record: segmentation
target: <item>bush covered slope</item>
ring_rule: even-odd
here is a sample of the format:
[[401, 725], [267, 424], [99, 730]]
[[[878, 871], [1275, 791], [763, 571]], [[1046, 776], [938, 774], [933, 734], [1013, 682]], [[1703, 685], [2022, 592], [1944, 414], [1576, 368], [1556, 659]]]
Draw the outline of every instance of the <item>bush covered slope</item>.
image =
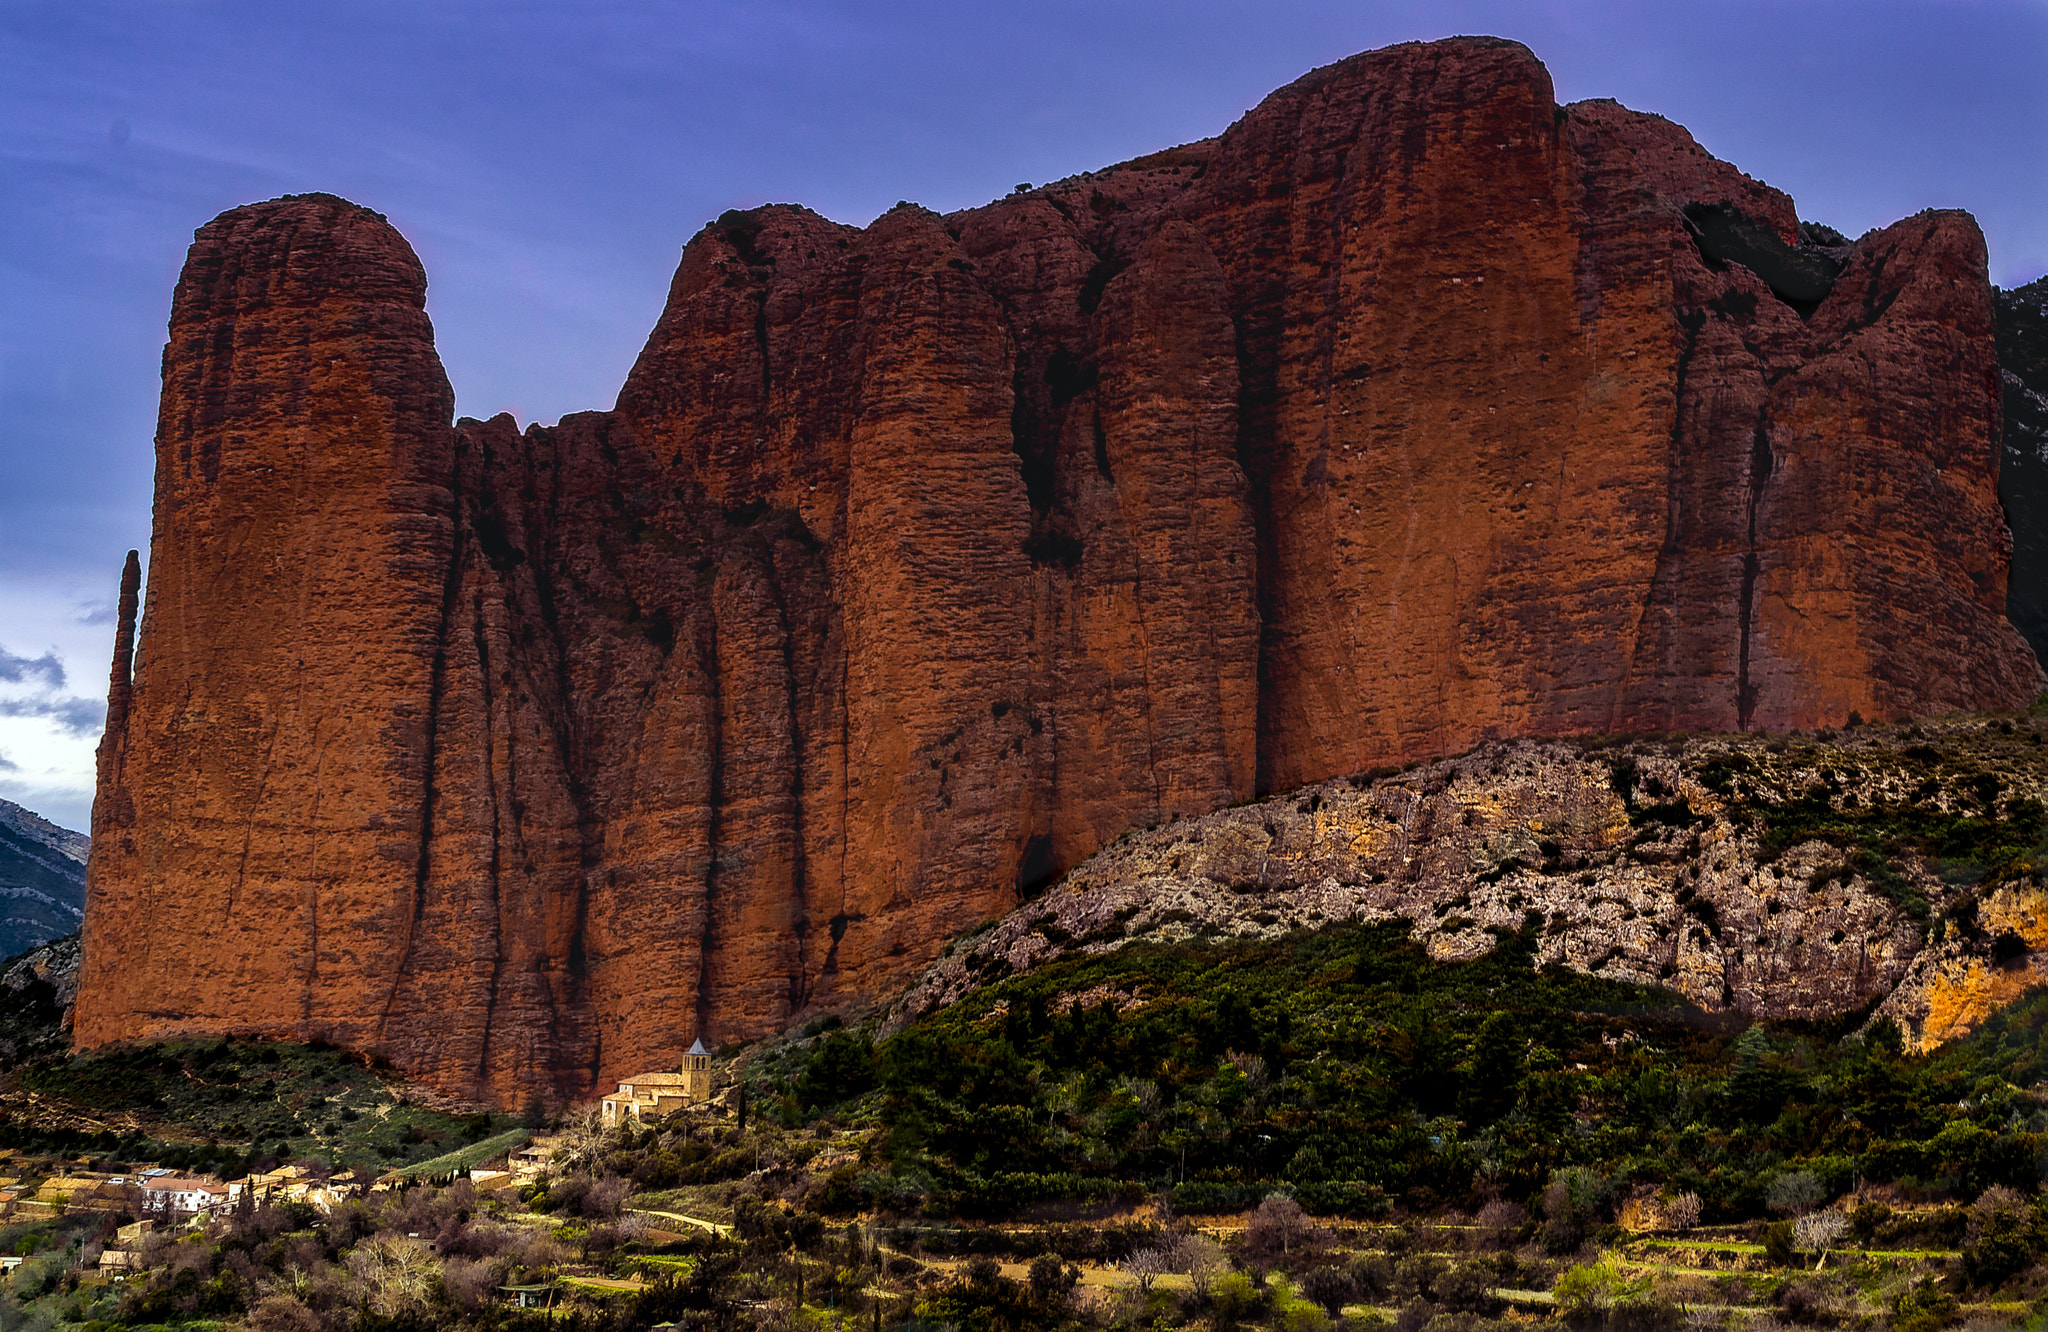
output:
[[858, 1200], [896, 1209], [998, 1216], [1054, 1199], [1128, 1199], [1162, 1192], [1183, 1212], [1238, 1211], [1283, 1188], [1314, 1212], [1372, 1218], [1392, 1210], [1474, 1209], [1496, 1197], [1534, 1207], [1557, 1178], [1576, 1176], [1597, 1203], [1645, 1185], [1653, 1192], [1696, 1191], [1710, 1221], [1762, 1216], [1775, 1177], [1809, 1172], [1832, 1197], [1858, 1182], [1894, 1182], [1911, 1194], [1974, 1196], [1995, 1183], [2031, 1189], [2038, 1180], [2048, 1109], [2034, 1087], [2048, 1074], [2048, 994], [2004, 1010], [1975, 1035], [1932, 1056], [1907, 1055], [1895, 1024], [1755, 1024], [1736, 1014], [1708, 1015], [1666, 991], [1531, 965], [1540, 925], [1534, 921], [1473, 961], [1435, 962], [1395, 924], [1341, 927], [1268, 940], [1145, 945], [1059, 962], [988, 987], [882, 1041], [845, 1027], [796, 1042], [751, 1066], [753, 1080], [791, 1122], [832, 1110], [883, 1130], [873, 1168], [858, 1178]]

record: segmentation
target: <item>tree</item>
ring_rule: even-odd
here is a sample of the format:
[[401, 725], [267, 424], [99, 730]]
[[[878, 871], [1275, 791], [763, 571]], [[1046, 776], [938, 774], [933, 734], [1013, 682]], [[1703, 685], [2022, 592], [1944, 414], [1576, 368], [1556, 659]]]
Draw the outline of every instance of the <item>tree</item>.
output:
[[553, 1161], [570, 1168], [588, 1164], [608, 1153], [614, 1141], [613, 1131], [604, 1123], [601, 1113], [593, 1107], [574, 1115], [564, 1121], [553, 1151]]
[[1153, 1246], [1135, 1251], [1118, 1264], [1118, 1271], [1138, 1286], [1141, 1292], [1149, 1293], [1154, 1282], [1158, 1277], [1172, 1270], [1172, 1256], [1161, 1247]]
[[1304, 1275], [1300, 1288], [1303, 1297], [1321, 1307], [1333, 1319], [1340, 1317], [1344, 1305], [1357, 1301], [1360, 1296], [1358, 1284], [1346, 1270], [1333, 1267], [1319, 1267]]
[[1839, 1242], [1851, 1229], [1849, 1219], [1837, 1209], [1830, 1208], [1809, 1212], [1794, 1221], [1793, 1240], [1796, 1249], [1816, 1253], [1815, 1270], [1819, 1270], [1825, 1259], [1826, 1250]]
[[1681, 1191], [1663, 1205], [1660, 1210], [1664, 1226], [1681, 1233], [1688, 1232], [1698, 1225], [1702, 1212], [1702, 1202], [1697, 1192]]
[[1469, 1313], [1484, 1310], [1493, 1302], [1494, 1274], [1488, 1265], [1480, 1263], [1463, 1263], [1439, 1275], [1434, 1284], [1434, 1298], [1444, 1309], [1456, 1313]]
[[1933, 1277], [1923, 1277], [1900, 1294], [1895, 1306], [1894, 1332], [1933, 1332], [1955, 1321], [1959, 1316], [1960, 1306], [1954, 1295], [1942, 1289]]
[[1476, 1221], [1490, 1243], [1497, 1247], [1506, 1248], [1512, 1246], [1521, 1227], [1527, 1218], [1526, 1209], [1508, 1200], [1496, 1198], [1486, 1203], [1477, 1214]]
[[1528, 1044], [1528, 1039], [1513, 1016], [1503, 1011], [1494, 1011], [1483, 1021], [1474, 1039], [1467, 1067], [1464, 1090], [1468, 1117], [1479, 1123], [1490, 1122], [1514, 1107], [1521, 1080], [1523, 1054]]
[[440, 1265], [427, 1245], [414, 1238], [382, 1234], [357, 1246], [350, 1254], [348, 1266], [369, 1292], [368, 1305], [373, 1312], [385, 1318], [400, 1319], [423, 1313], [440, 1284]]
[[798, 1084], [798, 1095], [805, 1106], [829, 1105], [861, 1095], [874, 1085], [874, 1052], [870, 1039], [844, 1029], [831, 1032], [814, 1046]]
[[1607, 1311], [1615, 1305], [1639, 1298], [1648, 1288], [1647, 1278], [1633, 1282], [1625, 1279], [1612, 1258], [1603, 1258], [1600, 1262], [1572, 1267], [1559, 1277], [1553, 1292], [1558, 1310], [1568, 1321], [1579, 1323], [1604, 1319]]
[[1436, 1253], [1418, 1252], [1403, 1257], [1393, 1268], [1391, 1288], [1394, 1295], [1403, 1300], [1418, 1298], [1434, 1301], [1436, 1297], [1436, 1283], [1449, 1266], [1448, 1261]]
[[1790, 1171], [1777, 1174], [1768, 1187], [1766, 1197], [1767, 1205], [1774, 1211], [1802, 1215], [1814, 1209], [1825, 1198], [1825, 1191], [1818, 1177], [1810, 1171]]
[[1063, 1306], [1080, 1276], [1079, 1268], [1065, 1263], [1055, 1254], [1047, 1253], [1036, 1257], [1028, 1268], [1027, 1279], [1034, 1301], [1043, 1308], [1053, 1310]]
[[1363, 1297], [1376, 1300], [1391, 1294], [1394, 1284], [1394, 1267], [1384, 1253], [1363, 1253], [1352, 1256], [1346, 1268]]
[[1172, 1255], [1173, 1271], [1189, 1276], [1194, 1290], [1205, 1296], [1217, 1274], [1228, 1269], [1228, 1259], [1220, 1245], [1205, 1236], [1193, 1233], [1179, 1233], [1168, 1238], [1163, 1245]]
[[1545, 1219], [1540, 1232], [1544, 1248], [1555, 1254], [1568, 1253], [1578, 1248], [1586, 1229], [1595, 1218], [1607, 1191], [1606, 1182], [1592, 1171], [1581, 1167], [1571, 1167], [1555, 1171], [1541, 1198]]
[[1268, 1196], [1253, 1214], [1244, 1234], [1244, 1254], [1251, 1261], [1272, 1266], [1279, 1260], [1317, 1250], [1328, 1237], [1328, 1232], [1315, 1225], [1301, 1206], [1292, 1199], [1281, 1195]]

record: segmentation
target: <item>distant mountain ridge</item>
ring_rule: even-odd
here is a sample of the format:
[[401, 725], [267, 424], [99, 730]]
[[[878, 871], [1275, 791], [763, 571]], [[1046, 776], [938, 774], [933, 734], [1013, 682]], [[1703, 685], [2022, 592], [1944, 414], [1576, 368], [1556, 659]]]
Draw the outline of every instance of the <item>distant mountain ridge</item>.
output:
[[2048, 650], [2048, 276], [2019, 287], [1994, 292], [1995, 329], [2003, 390], [2003, 448], [2001, 458], [2000, 494], [2012, 534], [2013, 548], [2007, 616], [2039, 653]]
[[90, 840], [87, 836], [59, 827], [22, 806], [0, 799], [0, 957], [11, 957], [78, 930], [83, 920], [86, 869]]

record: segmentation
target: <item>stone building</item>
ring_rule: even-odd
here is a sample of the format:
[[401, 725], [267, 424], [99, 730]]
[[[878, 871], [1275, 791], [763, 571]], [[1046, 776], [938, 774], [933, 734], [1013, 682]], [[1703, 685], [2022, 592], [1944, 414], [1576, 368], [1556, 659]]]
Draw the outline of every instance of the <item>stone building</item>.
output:
[[604, 1098], [602, 1105], [603, 1122], [607, 1125], [656, 1119], [689, 1105], [702, 1104], [711, 1098], [713, 1077], [710, 1053], [698, 1038], [684, 1057], [679, 1071], [642, 1074], [621, 1082], [616, 1093]]

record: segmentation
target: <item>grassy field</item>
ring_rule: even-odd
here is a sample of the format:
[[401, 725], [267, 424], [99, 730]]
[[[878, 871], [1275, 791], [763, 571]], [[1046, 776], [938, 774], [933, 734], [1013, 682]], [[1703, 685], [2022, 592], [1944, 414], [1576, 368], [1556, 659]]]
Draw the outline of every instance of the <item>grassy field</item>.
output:
[[401, 1167], [394, 1172], [404, 1177], [422, 1178], [463, 1173], [483, 1162], [507, 1153], [531, 1140], [531, 1132], [519, 1127], [437, 1157]]

